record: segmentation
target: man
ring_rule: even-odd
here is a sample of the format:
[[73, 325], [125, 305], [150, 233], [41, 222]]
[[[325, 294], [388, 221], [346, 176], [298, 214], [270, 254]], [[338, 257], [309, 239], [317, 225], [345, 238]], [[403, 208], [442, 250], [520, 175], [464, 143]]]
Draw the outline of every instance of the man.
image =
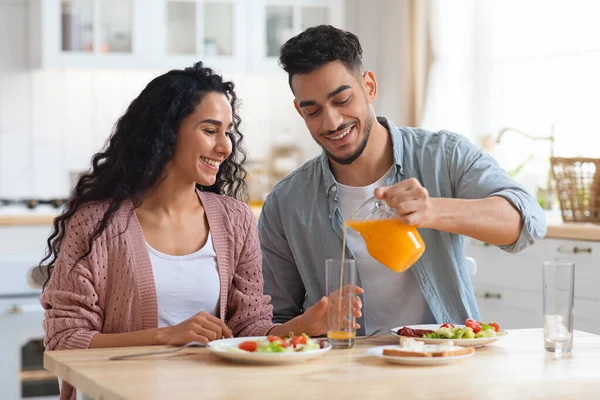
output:
[[329, 258], [340, 258], [342, 253], [343, 222], [357, 206], [374, 194], [394, 208], [403, 223], [418, 227], [427, 248], [420, 260], [404, 273], [395, 273], [369, 256], [361, 237], [349, 228], [346, 256], [357, 260], [360, 286], [364, 289], [360, 335], [376, 329], [423, 323], [464, 323], [466, 318], [480, 319], [469, 274], [465, 264], [464, 235], [498, 246], [507, 252], [517, 252], [543, 238], [546, 230], [545, 216], [534, 198], [521, 186], [510, 179], [493, 158], [461, 136], [447, 131], [431, 132], [422, 129], [398, 127], [385, 118], [376, 118], [372, 105], [378, 94], [378, 84], [372, 71], [363, 71], [361, 46], [356, 35], [328, 26], [319, 26], [308, 29], [285, 43], [281, 48], [280, 63], [289, 76], [289, 85], [295, 97], [294, 104], [313, 138], [323, 149], [322, 155], [308, 162], [278, 183], [266, 201], [259, 222], [259, 231], [262, 248], [265, 293], [272, 295], [275, 322], [285, 322], [319, 301], [325, 292], [324, 262]]

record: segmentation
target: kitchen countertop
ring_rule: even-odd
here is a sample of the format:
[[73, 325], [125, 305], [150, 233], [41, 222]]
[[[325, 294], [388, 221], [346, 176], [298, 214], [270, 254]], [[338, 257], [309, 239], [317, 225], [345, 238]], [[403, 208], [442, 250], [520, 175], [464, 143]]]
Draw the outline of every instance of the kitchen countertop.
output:
[[[24, 209], [4, 211], [0, 208], [0, 226], [28, 226], [51, 225], [58, 214], [58, 210], [46, 208], [42, 210], [28, 210]], [[257, 220], [261, 211], [261, 207], [252, 206], [251, 208]]]
[[[595, 241], [600, 241], [600, 224], [586, 223], [564, 223], [559, 212], [546, 212], [548, 228], [546, 237], [550, 238], [580, 240]], [[22, 209], [20, 211], [12, 210], [7, 212], [0, 209], [0, 226], [29, 225], [50, 225], [59, 211], [48, 207], [40, 210], [36, 209], [30, 211]], [[258, 205], [250, 207], [258, 220], [261, 210]]]
[[0, 226], [38, 226], [51, 225], [55, 217], [59, 214], [61, 210], [50, 206], [41, 205], [31, 209], [21, 206], [11, 206], [13, 205], [0, 207]]
[[23, 215], [0, 215], [0, 226], [28, 226], [51, 225], [56, 215], [44, 214], [25, 214]]
[[[0, 226], [30, 226], [51, 225], [56, 217], [61, 210], [50, 207], [39, 206], [34, 209], [30, 210], [23, 207], [0, 207]], [[261, 206], [250, 206], [257, 220], [261, 211]]]
[[546, 237], [549, 238], [582, 240], [595, 241], [600, 241], [600, 224], [588, 223], [579, 223], [563, 222], [560, 212], [546, 212], [547, 224], [547, 232]]
[[600, 379], [600, 336], [575, 330], [573, 352], [562, 356], [543, 350], [543, 329], [509, 330], [507, 336], [492, 344], [478, 349], [473, 357], [443, 366], [409, 366], [389, 364], [382, 360], [368, 356], [365, 352], [369, 347], [384, 344], [397, 344], [397, 338], [390, 336], [357, 343], [353, 349], [333, 350], [324, 355], [300, 364], [276, 366], [246, 365], [230, 363], [219, 358], [207, 349], [191, 348], [175, 354], [118, 361], [108, 361], [109, 357], [165, 349], [165, 346], [58, 351], [47, 351], [44, 355], [44, 367], [59, 377], [68, 381], [81, 392], [92, 397], [108, 400], [137, 399], [179, 399], [188, 398], [219, 399], [227, 398], [246, 399], [340, 399], [361, 398], [460, 399], [490, 397], [495, 399], [538, 398], [550, 399], [567, 398], [597, 398]]
[[262, 209], [262, 207], [260, 206], [252, 206], [254, 205], [250, 206], [250, 207], [258, 222], [258, 219], [261, 213]]

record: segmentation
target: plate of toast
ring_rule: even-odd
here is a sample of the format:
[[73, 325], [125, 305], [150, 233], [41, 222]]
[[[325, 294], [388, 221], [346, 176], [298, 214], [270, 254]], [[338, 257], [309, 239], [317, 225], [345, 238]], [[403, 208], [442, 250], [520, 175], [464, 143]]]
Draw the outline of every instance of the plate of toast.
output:
[[367, 354], [376, 357], [381, 358], [390, 363], [410, 365], [438, 365], [447, 364], [468, 358], [475, 354], [475, 349], [472, 347], [464, 347], [455, 345], [450, 339], [442, 344], [429, 344], [409, 338], [402, 337], [400, 340], [400, 345], [393, 345], [374, 347], [367, 350]]

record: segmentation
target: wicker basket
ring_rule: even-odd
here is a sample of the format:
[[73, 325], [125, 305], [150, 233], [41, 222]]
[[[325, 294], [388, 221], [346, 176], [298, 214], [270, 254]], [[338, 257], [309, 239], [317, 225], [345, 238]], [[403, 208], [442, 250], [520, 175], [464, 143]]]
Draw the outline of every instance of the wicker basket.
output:
[[560, 204], [563, 221], [568, 222], [589, 222], [600, 223], [600, 159], [596, 158], [555, 158], [551, 158], [552, 173], [556, 183], [557, 196]]

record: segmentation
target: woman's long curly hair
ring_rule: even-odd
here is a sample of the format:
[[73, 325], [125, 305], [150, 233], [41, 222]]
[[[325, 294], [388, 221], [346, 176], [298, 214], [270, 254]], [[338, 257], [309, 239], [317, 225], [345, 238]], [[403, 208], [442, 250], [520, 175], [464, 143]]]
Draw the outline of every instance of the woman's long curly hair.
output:
[[109, 205], [103, 217], [93, 230], [88, 240], [87, 252], [81, 256], [80, 261], [89, 255], [94, 241], [100, 236], [124, 201], [131, 200], [135, 209], [141, 205], [144, 194], [165, 176], [167, 164], [173, 156], [179, 128], [183, 119], [190, 115], [206, 95], [213, 92], [225, 94], [231, 104], [233, 115], [233, 127], [231, 131], [232, 153], [220, 166], [215, 183], [209, 187], [196, 186], [200, 190], [228, 196], [241, 200], [246, 200], [246, 171], [242, 168], [247, 156], [242, 145], [243, 135], [239, 130], [241, 119], [238, 113], [238, 101], [232, 82], [224, 80], [211, 69], [198, 62], [193, 67], [170, 71], [152, 80], [129, 106], [124, 115], [120, 117], [103, 150], [93, 156], [90, 169], [80, 177], [63, 211], [54, 221], [53, 230], [48, 239], [46, 255], [40, 262], [39, 268], [46, 277], [45, 287], [49, 280], [63, 241], [69, 221], [81, 206], [89, 202], [108, 201]]

